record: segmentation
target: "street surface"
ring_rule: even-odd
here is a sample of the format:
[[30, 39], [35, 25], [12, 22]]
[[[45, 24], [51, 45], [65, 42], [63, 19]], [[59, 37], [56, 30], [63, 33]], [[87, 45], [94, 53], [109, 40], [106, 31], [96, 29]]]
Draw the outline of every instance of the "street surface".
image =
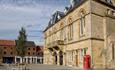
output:
[[[30, 64], [28, 65], [27, 66], [27, 70], [82, 70], [82, 69], [71, 67], [66, 66], [52, 65], [38, 64]], [[0, 70], [24, 70], [24, 69], [18, 69], [18, 66], [17, 66], [13, 64], [11, 65], [6, 64], [2, 66], [0, 66]], [[115, 69], [95, 69], [98, 70], [115, 70]], [[20, 67], [21, 68], [21, 67], [24, 68], [24, 66], [20, 66]], [[93, 70], [94, 70], [94, 69], [93, 68]]]
[[[29, 64], [31, 65], [27, 65], [27, 69], [32, 70], [82, 70], [80, 69], [74, 68], [66, 66], [64, 66], [52, 65], [38, 64]], [[20, 70], [16, 68], [18, 68], [19, 67], [14, 65], [10, 65], [6, 64], [8, 65], [0, 66], [0, 70]], [[24, 69], [24, 66], [20, 66], [20, 68], [23, 67]]]

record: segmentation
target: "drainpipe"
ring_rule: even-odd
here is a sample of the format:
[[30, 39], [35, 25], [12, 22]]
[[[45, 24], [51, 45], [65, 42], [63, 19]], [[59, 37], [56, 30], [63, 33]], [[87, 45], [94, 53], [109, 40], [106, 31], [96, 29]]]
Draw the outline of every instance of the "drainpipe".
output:
[[[91, 58], [91, 69], [93, 70], [94, 66], [93, 57], [93, 50], [92, 43], [92, 39], [90, 42], [90, 46]], [[91, 35], [90, 35], [92, 38], [92, 15], [91, 17], [92, 11], [92, 2], [91, 4], [92, 0], [90, 0], [90, 14], [91, 18], [90, 16], [91, 23], [91, 27], [90, 25], [91, 29]]]

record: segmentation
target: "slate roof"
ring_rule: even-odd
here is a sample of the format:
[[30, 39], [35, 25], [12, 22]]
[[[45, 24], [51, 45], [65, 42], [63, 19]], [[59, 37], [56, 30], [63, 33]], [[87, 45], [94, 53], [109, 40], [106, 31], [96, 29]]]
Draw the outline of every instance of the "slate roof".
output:
[[[49, 22], [49, 25], [54, 24], [64, 16], [64, 13], [59, 11], [56, 11], [52, 16], [52, 17]], [[59, 19], [59, 17], [60, 17], [60, 18]]]
[[[69, 7], [65, 7], [65, 10], [66, 8], [68, 12], [66, 13], [58, 11], [57, 11], [53, 14], [52, 19], [50, 19], [49, 23], [45, 30], [44, 29], [44, 33], [45, 31], [56, 23], [63, 18], [73, 10], [74, 8], [82, 3], [82, 1], [87, 1], [85, 0], [74, 0], [75, 2], [75, 6], [74, 4], [73, 8], [71, 4]], [[60, 17], [60, 19], [58, 19], [58, 14]]]
[[[88, 0], [73, 0], [74, 2], [73, 3], [73, 7], [71, 4], [69, 7], [65, 7], [65, 8], [67, 11], [67, 13], [62, 13], [64, 12], [57, 11], [53, 14], [52, 19], [50, 19], [49, 23], [45, 30], [44, 31], [44, 32], [48, 30], [46, 29], [48, 29], [54, 25], [56, 23], [67, 15], [71, 12], [76, 8], [78, 7], [86, 1]], [[93, 0], [96, 1], [107, 6], [112, 8], [115, 9], [115, 7], [112, 3], [112, 2], [109, 1], [111, 0]], [[61, 17], [59, 20], [57, 17], [59, 14]]]
[[[32, 41], [27, 41], [25, 46], [28, 47], [35, 47], [36, 46], [34, 42]], [[16, 44], [17, 46], [17, 42], [18, 42], [16, 39]]]
[[35, 43], [32, 41], [27, 41], [26, 44], [27, 47], [35, 47]]

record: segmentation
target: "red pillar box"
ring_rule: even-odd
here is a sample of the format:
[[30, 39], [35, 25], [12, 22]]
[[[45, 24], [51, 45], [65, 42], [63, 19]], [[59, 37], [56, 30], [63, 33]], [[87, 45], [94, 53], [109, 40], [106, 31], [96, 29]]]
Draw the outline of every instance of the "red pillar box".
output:
[[83, 70], [91, 70], [91, 59], [90, 55], [84, 55], [83, 64]]

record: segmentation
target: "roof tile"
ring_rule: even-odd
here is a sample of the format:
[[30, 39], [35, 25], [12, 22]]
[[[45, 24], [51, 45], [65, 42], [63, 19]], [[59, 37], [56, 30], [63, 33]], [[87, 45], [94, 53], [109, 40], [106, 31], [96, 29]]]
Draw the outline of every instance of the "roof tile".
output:
[[0, 40], [0, 46], [15, 46], [15, 41], [11, 40]]

